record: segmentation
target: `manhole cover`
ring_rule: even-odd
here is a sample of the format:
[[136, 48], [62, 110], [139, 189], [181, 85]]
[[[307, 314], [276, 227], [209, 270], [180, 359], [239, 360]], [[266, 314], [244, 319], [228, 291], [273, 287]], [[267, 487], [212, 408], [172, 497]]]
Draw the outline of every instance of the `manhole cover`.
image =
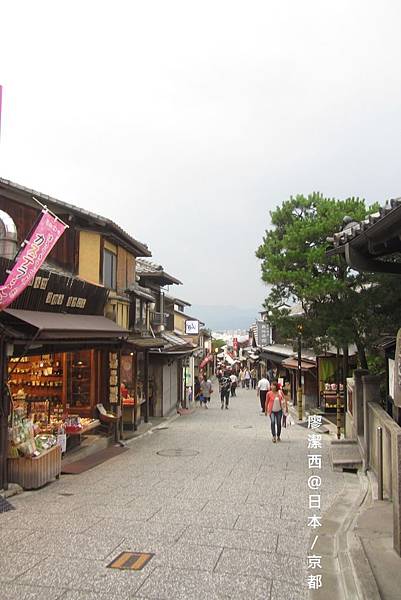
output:
[[195, 456], [199, 454], [199, 451], [194, 450], [182, 449], [169, 449], [165, 450], [161, 450], [156, 453], [157, 454], [161, 456], [170, 457], [188, 457]]
[[233, 428], [238, 429], [250, 429], [254, 427], [250, 425], [249, 425], [234, 425]]
[[0, 497], [0, 513], [2, 513], [7, 512], [11, 510], [15, 510], [15, 507], [10, 504], [6, 499]]
[[147, 563], [153, 558], [154, 554], [150, 553], [128, 552], [122, 552], [106, 567], [123, 570], [136, 570], [134, 571], [142, 570]]

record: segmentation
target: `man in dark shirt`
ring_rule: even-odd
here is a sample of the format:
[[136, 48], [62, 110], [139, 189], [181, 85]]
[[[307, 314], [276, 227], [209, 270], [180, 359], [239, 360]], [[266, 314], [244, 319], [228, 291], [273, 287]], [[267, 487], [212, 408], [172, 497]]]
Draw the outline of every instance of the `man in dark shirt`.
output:
[[224, 374], [219, 383], [220, 387], [221, 407], [221, 409], [223, 409], [225, 404], [225, 408], [228, 409], [229, 403], [231, 384], [231, 380], [228, 372], [224, 372]]

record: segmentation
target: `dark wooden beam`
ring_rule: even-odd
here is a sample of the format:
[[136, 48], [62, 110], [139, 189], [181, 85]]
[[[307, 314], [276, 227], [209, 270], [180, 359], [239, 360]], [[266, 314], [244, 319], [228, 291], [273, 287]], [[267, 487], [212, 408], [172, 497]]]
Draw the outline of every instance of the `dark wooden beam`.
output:
[[345, 245], [345, 256], [347, 264], [352, 268], [358, 271], [373, 272], [377, 272], [399, 274], [401, 275], [401, 263], [386, 262], [372, 259], [364, 254], [351, 247], [349, 243]]

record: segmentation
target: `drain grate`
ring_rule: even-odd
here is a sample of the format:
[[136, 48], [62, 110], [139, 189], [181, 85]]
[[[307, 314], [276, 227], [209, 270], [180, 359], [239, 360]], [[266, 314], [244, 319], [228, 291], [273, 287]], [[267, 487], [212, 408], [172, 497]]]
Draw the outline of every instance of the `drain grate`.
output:
[[254, 427], [251, 425], [234, 425], [233, 428], [238, 429], [250, 429]]
[[58, 495], [66, 497], [74, 496], [74, 493], [62, 492], [61, 491]]
[[155, 453], [158, 455], [166, 457], [188, 457], [195, 456], [199, 454], [199, 451], [187, 449], [169, 449], [165, 450], [161, 450]]
[[8, 502], [9, 501], [5, 499], [0, 497], [0, 513], [9, 512], [7, 511], [15, 510], [15, 507]]
[[107, 567], [122, 570], [136, 570], [134, 571], [142, 570], [147, 563], [153, 558], [154, 554], [148, 553], [130, 552], [126, 551], [119, 554]]

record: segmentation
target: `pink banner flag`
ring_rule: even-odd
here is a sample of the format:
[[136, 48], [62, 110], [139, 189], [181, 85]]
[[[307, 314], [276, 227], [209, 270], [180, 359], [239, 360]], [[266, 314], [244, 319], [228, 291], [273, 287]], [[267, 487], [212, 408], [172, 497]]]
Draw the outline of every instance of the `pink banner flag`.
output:
[[2, 106], [2, 87], [0, 84], [0, 135], [1, 133], [1, 122]]
[[0, 310], [7, 308], [24, 290], [32, 281], [43, 263], [50, 252], [67, 227], [68, 226], [45, 210], [44, 210], [38, 223], [31, 234], [30, 239], [25, 241], [23, 248], [17, 257], [16, 261], [5, 282], [0, 288]]

